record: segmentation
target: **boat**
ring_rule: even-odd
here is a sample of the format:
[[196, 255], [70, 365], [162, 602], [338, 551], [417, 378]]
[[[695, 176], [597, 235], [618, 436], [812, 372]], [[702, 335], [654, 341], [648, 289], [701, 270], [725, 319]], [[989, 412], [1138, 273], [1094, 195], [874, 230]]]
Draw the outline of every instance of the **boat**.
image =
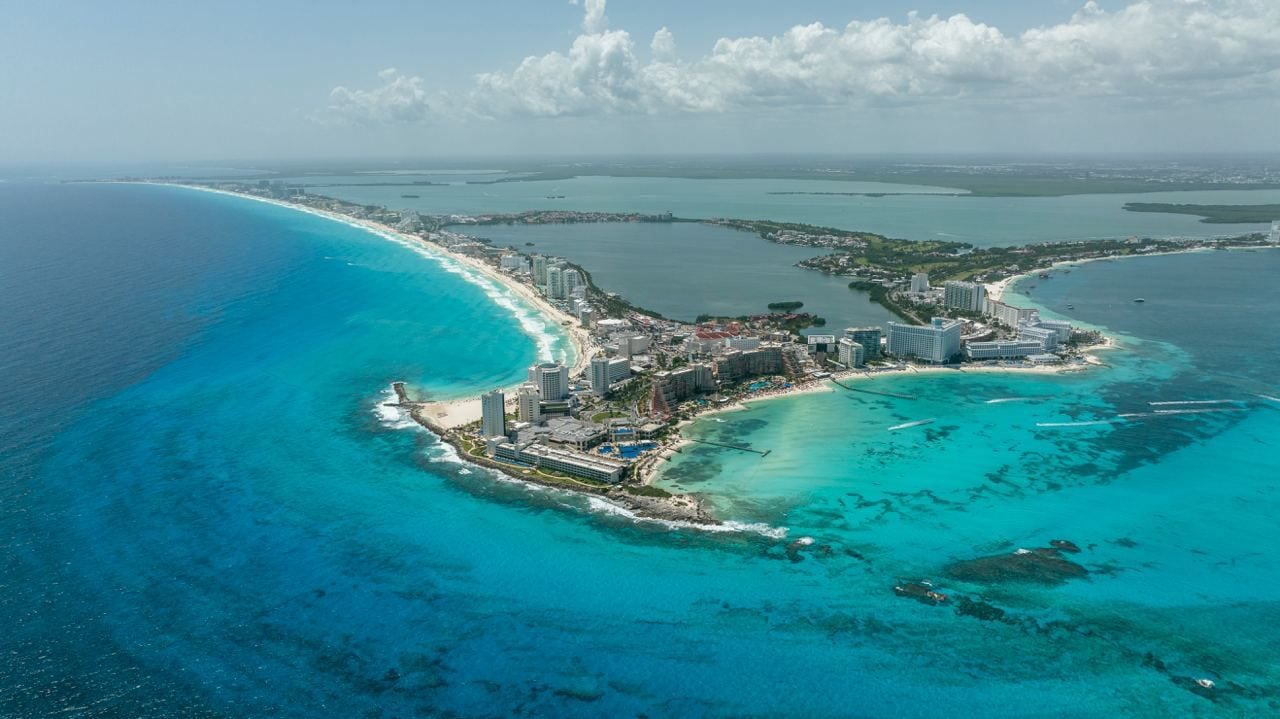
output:
[[1144, 303], [1146, 299], [1142, 298], [1135, 298], [1132, 302], [1139, 303]]
[[419, 198], [420, 196], [421, 195], [413, 194], [402, 194], [401, 197], [404, 198]]
[[1194, 681], [1197, 685], [1205, 689], [1213, 689], [1216, 685], [1214, 681], [1210, 679], [1206, 678], [1199, 678]]
[[898, 596], [910, 598], [932, 605], [944, 603], [948, 600], [948, 595], [933, 590], [933, 584], [926, 580], [907, 582], [894, 586], [894, 591]]
[[1049, 279], [1050, 275], [1045, 272], [1043, 272], [1038, 275], [1041, 279]]
[[1073, 304], [1069, 304], [1065, 307], [1069, 310], [1073, 310], [1074, 309], [1074, 305]]

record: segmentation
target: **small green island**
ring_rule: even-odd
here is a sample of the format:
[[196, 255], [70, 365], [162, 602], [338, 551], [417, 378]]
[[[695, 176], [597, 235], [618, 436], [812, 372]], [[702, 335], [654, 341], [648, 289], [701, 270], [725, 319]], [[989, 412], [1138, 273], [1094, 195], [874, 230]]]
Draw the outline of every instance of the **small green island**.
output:
[[1201, 222], [1212, 224], [1268, 223], [1280, 219], [1280, 204], [1234, 205], [1211, 205], [1160, 203], [1126, 203], [1123, 209], [1134, 212], [1184, 214], [1202, 217]]
[[768, 309], [773, 311], [788, 312], [793, 312], [803, 307], [804, 303], [800, 301], [781, 301], [777, 302], [772, 302], [767, 305]]

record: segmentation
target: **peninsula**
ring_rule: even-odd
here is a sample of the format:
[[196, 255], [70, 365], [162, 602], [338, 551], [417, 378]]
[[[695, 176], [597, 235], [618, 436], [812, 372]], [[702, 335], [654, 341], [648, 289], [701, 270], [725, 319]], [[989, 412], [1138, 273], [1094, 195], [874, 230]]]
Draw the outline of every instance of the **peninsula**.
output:
[[[1008, 283], [1030, 271], [1049, 271], [1053, 263], [1267, 243], [1261, 235], [1220, 241], [1116, 240], [979, 249], [960, 243], [898, 241], [871, 233], [763, 221], [690, 219], [617, 213], [533, 212], [505, 215], [427, 217], [308, 194], [301, 188], [265, 181], [253, 185], [217, 183], [190, 186], [272, 202], [344, 222], [426, 251], [496, 284], [565, 333], [573, 358], [543, 356], [527, 370], [525, 382], [489, 391], [479, 398], [433, 401], [396, 382], [394, 405], [453, 447], [461, 459], [515, 479], [594, 495], [638, 517], [712, 528], [724, 523], [706, 512], [698, 495], [675, 495], [650, 483], [664, 462], [684, 447], [679, 430], [699, 414], [740, 408], [752, 400], [813, 391], [865, 391], [850, 384], [902, 373], [953, 372], [1058, 372], [1082, 369], [1099, 362], [1087, 352], [1112, 344], [1098, 334], [1002, 301]], [[822, 334], [799, 331], [823, 323], [787, 299], [762, 300], [760, 313], [738, 317], [701, 316], [695, 324], [675, 321], [633, 305], [595, 285], [588, 271], [562, 258], [497, 246], [469, 233], [490, 223], [620, 222], [710, 222], [757, 234], [769, 241], [826, 249], [830, 253], [799, 263], [817, 271], [846, 275], [905, 320], [882, 327], [852, 327]], [[727, 449], [768, 455], [748, 446]]]

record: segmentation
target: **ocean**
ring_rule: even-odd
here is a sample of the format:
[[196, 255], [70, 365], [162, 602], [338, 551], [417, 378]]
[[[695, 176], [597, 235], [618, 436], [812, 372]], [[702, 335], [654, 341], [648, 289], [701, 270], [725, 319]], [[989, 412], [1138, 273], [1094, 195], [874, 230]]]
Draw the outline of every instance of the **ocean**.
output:
[[[0, 400], [0, 623], [0, 716], [936, 716], [1232, 716], [1276, 713], [1276, 566], [1267, 548], [1275, 535], [1277, 410], [1273, 339], [1250, 323], [1280, 308], [1265, 284], [1280, 252], [1229, 252], [1089, 264], [1030, 288], [1036, 303], [1122, 335], [1126, 348], [1106, 354], [1109, 368], [1067, 377], [964, 375], [876, 380], [913, 401], [844, 391], [785, 399], [695, 423], [691, 431], [775, 450], [767, 458], [689, 449], [665, 471], [662, 482], [708, 492], [740, 531], [709, 533], [638, 521], [589, 499], [497, 480], [457, 462], [453, 453], [383, 404], [395, 379], [441, 399], [513, 383], [536, 357], [570, 352], [554, 329], [458, 269], [352, 227], [262, 203], [171, 188], [116, 185], [0, 185], [0, 364], [8, 390]], [[949, 578], [951, 562], [1043, 545], [1053, 537], [1078, 542], [1087, 576], [1049, 586]], [[1005, 613], [988, 621], [893, 596], [900, 577], [930, 577], [955, 596], [977, 597]], [[1074, 427], [1035, 427], [1151, 411], [1150, 401], [1233, 400], [1236, 411]], [[1220, 688], [1208, 697], [1187, 688], [1187, 677], [1214, 676]], [[886, 427], [925, 417], [934, 424], [888, 434]], [[1226, 336], [1241, 357], [1219, 351]]]

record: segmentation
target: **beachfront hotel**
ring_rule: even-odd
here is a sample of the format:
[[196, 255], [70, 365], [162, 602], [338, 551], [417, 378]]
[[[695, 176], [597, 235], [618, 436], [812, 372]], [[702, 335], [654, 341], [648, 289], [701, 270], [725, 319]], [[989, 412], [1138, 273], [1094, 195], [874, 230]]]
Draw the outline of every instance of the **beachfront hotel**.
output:
[[1045, 353], [1057, 349], [1059, 342], [1059, 336], [1057, 331], [1050, 328], [1025, 323], [1018, 328], [1018, 340], [1036, 342]]
[[520, 445], [504, 442], [494, 446], [494, 454], [497, 458], [519, 464], [548, 469], [554, 471], [603, 482], [614, 483], [621, 481], [629, 464], [599, 456], [585, 454], [535, 443], [529, 443]]
[[863, 346], [849, 337], [841, 337], [837, 344], [837, 361], [847, 368], [861, 367], [864, 363], [865, 351]]
[[936, 364], [945, 363], [960, 352], [962, 323], [957, 320], [951, 320], [944, 318], [933, 318], [930, 325], [920, 326], [909, 325], [893, 322], [888, 322], [887, 354], [899, 357], [912, 357]]
[[861, 327], [857, 328], [846, 328], [843, 335], [863, 347], [863, 361], [869, 361], [881, 358], [881, 344], [882, 330], [878, 327]]
[[985, 286], [978, 283], [958, 281], [945, 282], [944, 289], [944, 305], [949, 308], [978, 312], [983, 311], [986, 298]]
[[1008, 340], [999, 340], [996, 341], [970, 342], [965, 345], [965, 355], [972, 360], [1011, 359], [1021, 359], [1044, 352], [1040, 342], [1034, 341]]
[[631, 373], [630, 360], [621, 357], [613, 359], [601, 356], [592, 358], [589, 369], [591, 386], [594, 394], [600, 397], [606, 397], [609, 393], [610, 388], [613, 384], [629, 377]]
[[1038, 314], [1037, 310], [1028, 308], [1019, 308], [1000, 301], [987, 298], [984, 304], [983, 313], [1010, 328], [1017, 328], [1019, 324], [1030, 320], [1034, 315]]
[[537, 386], [527, 383], [520, 386], [517, 395], [517, 420], [524, 423], [538, 423], [541, 419], [540, 395]]
[[569, 395], [569, 387], [568, 368], [558, 362], [536, 364], [528, 369], [528, 382], [536, 387], [542, 400], [550, 402], [556, 402], [566, 399]]
[[482, 395], [482, 415], [481, 426], [482, 436], [486, 438], [499, 437], [505, 437], [507, 432], [506, 426], [505, 403], [505, 397], [502, 391], [496, 389]]

